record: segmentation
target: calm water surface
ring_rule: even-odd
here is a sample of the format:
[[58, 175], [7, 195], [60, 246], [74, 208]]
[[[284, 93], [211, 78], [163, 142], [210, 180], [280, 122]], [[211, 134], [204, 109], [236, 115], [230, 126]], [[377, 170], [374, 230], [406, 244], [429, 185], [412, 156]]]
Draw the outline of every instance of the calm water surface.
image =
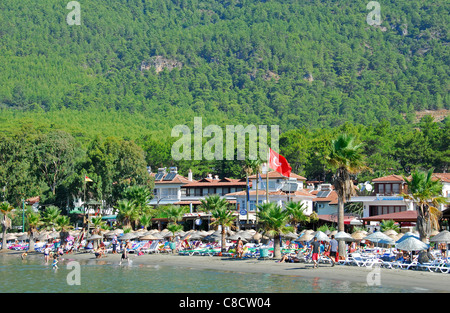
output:
[[407, 289], [382, 286], [368, 286], [364, 284], [318, 279], [307, 279], [300, 277], [269, 274], [238, 273], [209, 270], [188, 269], [180, 267], [174, 267], [155, 265], [121, 265], [107, 261], [81, 261], [81, 274], [80, 285], [68, 285], [67, 278], [73, 268], [67, 268], [68, 260], [60, 260], [58, 270], [52, 269], [50, 261], [47, 265], [41, 258], [31, 257], [25, 260], [21, 260], [20, 256], [14, 257], [0, 256], [0, 292], [17, 293], [15, 292], [70, 293], [86, 292], [113, 293], [141, 292], [150, 293], [184, 293], [188, 292], [201, 293], [264, 293], [337, 292], [343, 293], [354, 292], [374, 293], [401, 292], [414, 292], [414, 289]]

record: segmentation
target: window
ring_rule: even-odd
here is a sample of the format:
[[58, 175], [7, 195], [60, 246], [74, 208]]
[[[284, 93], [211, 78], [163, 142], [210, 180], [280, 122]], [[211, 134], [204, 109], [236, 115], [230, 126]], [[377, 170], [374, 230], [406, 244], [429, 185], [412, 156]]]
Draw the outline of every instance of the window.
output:
[[381, 194], [385, 193], [384, 192], [384, 184], [378, 184], [378, 192]]
[[393, 193], [398, 194], [400, 190], [400, 184], [392, 184], [392, 189]]
[[385, 184], [385, 192], [386, 194], [390, 194], [391, 192], [391, 184]]

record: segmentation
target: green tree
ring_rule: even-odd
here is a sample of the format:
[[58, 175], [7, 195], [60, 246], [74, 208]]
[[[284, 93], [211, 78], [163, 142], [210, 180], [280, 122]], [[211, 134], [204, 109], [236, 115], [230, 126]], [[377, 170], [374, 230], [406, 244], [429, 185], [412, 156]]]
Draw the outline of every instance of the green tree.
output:
[[57, 221], [60, 216], [61, 210], [57, 207], [52, 205], [48, 205], [41, 213], [41, 219], [43, 227], [48, 230], [52, 230], [57, 228]]
[[400, 228], [398, 224], [393, 220], [382, 220], [380, 224], [380, 229], [383, 233], [384, 232], [388, 230], [393, 230], [397, 232], [400, 232]]
[[287, 203], [285, 208], [289, 215], [289, 222], [297, 226], [297, 224], [302, 223], [309, 223], [310, 221], [309, 216], [305, 214], [305, 212], [307, 208], [305, 204], [300, 202], [295, 202], [291, 200]]
[[56, 131], [44, 134], [37, 139], [36, 144], [35, 164], [43, 181], [47, 184], [53, 196], [55, 196], [57, 187], [59, 186], [73, 173], [77, 155], [76, 140], [69, 134], [62, 131]]
[[123, 199], [118, 201], [116, 206], [114, 207], [117, 211], [117, 219], [121, 222], [124, 227], [124, 229], [131, 229], [131, 222], [137, 219], [137, 215], [138, 217], [135, 207], [132, 202], [128, 201], [127, 199]]
[[280, 206], [272, 202], [260, 204], [259, 207], [259, 212], [257, 213], [259, 218], [259, 222], [264, 233], [269, 236], [273, 236], [274, 240], [274, 258], [281, 258], [280, 240], [281, 242], [281, 234], [293, 231], [294, 228], [290, 226], [286, 226], [289, 220], [289, 213]]
[[29, 246], [28, 251], [34, 251], [34, 243], [35, 235], [38, 231], [38, 227], [39, 227], [44, 223], [41, 221], [41, 217], [39, 213], [36, 213], [31, 210], [28, 210], [26, 215], [29, 229], [28, 228], [29, 240]]
[[[330, 165], [331, 166], [336, 169], [333, 179], [333, 185], [338, 196], [338, 231], [344, 231], [344, 205], [355, 193], [355, 189], [352, 180], [351, 175], [360, 171], [365, 168], [363, 161], [363, 157], [360, 151], [361, 145], [359, 144], [355, 144], [355, 137], [347, 134], [342, 134], [332, 141], [330, 154], [326, 157]], [[344, 245], [343, 242], [339, 244], [339, 253], [344, 256]]]
[[0, 204], [0, 213], [2, 214], [2, 218], [1, 222], [3, 234], [2, 237], [2, 250], [5, 251], [7, 250], [6, 241], [6, 234], [8, 229], [11, 228], [11, 221], [13, 217], [13, 213], [14, 207], [12, 206], [7, 202], [3, 202], [1, 203]]
[[226, 227], [232, 227], [237, 216], [233, 216], [232, 210], [229, 210], [229, 204], [226, 199], [222, 198], [218, 195], [210, 195], [205, 198], [200, 200], [202, 204], [201, 205], [205, 212], [210, 212], [212, 216], [213, 220], [211, 224], [213, 226], [221, 226], [221, 252], [226, 252]]
[[441, 216], [441, 211], [437, 208], [439, 204], [446, 203], [447, 199], [441, 195], [442, 191], [442, 184], [440, 181], [433, 178], [433, 169], [426, 172], [417, 170], [411, 174], [411, 179], [405, 178], [409, 192], [406, 194], [402, 194], [406, 199], [410, 199], [414, 201], [418, 214], [416, 226], [422, 241], [426, 242], [432, 230], [439, 228], [439, 219]]

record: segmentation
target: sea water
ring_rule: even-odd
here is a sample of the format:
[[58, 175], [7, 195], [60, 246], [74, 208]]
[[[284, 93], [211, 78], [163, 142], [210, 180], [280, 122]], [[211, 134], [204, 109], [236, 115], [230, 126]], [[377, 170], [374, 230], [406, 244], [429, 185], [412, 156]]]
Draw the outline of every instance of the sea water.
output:
[[53, 269], [51, 260], [46, 264], [42, 258], [29, 257], [22, 261], [20, 255], [16, 257], [6, 256], [0, 256], [0, 292], [15, 293], [301, 293], [305, 292], [314, 293], [347, 293], [358, 292], [371, 293], [414, 292], [414, 289], [399, 288], [384, 286], [368, 286], [367, 284], [315, 278], [311, 279], [293, 275], [289, 276], [271, 274], [241, 273], [224, 271], [192, 269], [183, 267], [154, 265], [130, 264], [126, 262], [120, 266], [117, 262], [98, 260], [84, 260], [79, 262], [79, 281], [75, 285], [71, 280], [74, 269], [67, 266], [69, 260], [61, 260], [58, 265], [58, 269]]

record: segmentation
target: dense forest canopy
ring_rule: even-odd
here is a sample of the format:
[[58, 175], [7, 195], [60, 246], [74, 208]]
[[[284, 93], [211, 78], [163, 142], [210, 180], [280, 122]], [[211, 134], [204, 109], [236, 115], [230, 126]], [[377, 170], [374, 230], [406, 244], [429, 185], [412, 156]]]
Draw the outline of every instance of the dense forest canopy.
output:
[[[363, 142], [373, 172], [362, 174], [364, 179], [383, 172], [407, 173], [414, 167], [434, 167], [438, 171], [447, 171], [449, 162], [449, 118], [439, 123], [425, 117], [418, 125], [413, 124], [415, 111], [450, 109], [449, 76], [449, 5], [447, 1], [398, 0], [380, 1], [382, 25], [370, 25], [366, 22], [368, 1], [295, 0], [259, 1], [254, 0], [206, 1], [168, 0], [80, 0], [81, 25], [68, 25], [66, 18], [70, 11], [66, 8], [68, 1], [40, 0], [2, 0], [0, 4], [0, 133], [4, 151], [20, 151], [20, 166], [16, 168], [17, 186], [36, 195], [47, 189], [52, 200], [58, 197], [58, 188], [80, 187], [79, 181], [69, 175], [54, 189], [37, 174], [39, 162], [28, 155], [39, 155], [37, 149], [46, 134], [62, 131], [72, 137], [69, 141], [74, 147], [72, 173], [104, 176], [89, 160], [89, 148], [109, 141], [136, 144], [138, 164], [143, 165], [142, 159], [154, 169], [161, 166], [177, 166], [186, 173], [190, 167], [198, 177], [212, 171], [231, 177], [240, 177], [243, 171], [239, 162], [173, 161], [169, 150], [175, 139], [170, 137], [171, 128], [179, 124], [192, 125], [194, 117], [203, 117], [203, 125], [280, 125], [280, 150], [294, 166], [294, 171], [311, 179], [326, 179], [329, 172], [322, 158], [332, 137], [343, 131], [354, 133]], [[15, 165], [1, 165], [0, 187], [6, 185]], [[97, 187], [96, 196], [108, 192], [104, 184]], [[20, 139], [21, 145], [6, 144]]]

